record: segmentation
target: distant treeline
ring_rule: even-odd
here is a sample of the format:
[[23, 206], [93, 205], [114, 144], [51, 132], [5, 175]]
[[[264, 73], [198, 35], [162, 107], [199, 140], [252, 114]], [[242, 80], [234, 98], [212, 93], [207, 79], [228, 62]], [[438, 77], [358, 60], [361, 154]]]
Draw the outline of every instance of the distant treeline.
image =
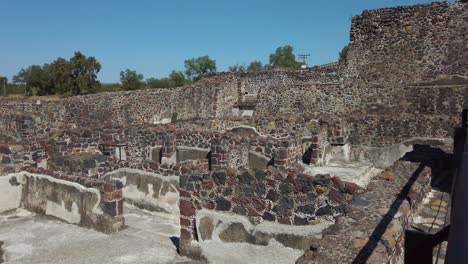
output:
[[[73, 57], [69, 59], [59, 58], [52, 62], [42, 65], [33, 65], [20, 70], [18, 74], [14, 76], [10, 83], [6, 77], [0, 77], [0, 94], [24, 94], [28, 96], [37, 95], [75, 95], [126, 90], [131, 90], [155, 88], [171, 88], [183, 86], [199, 79], [205, 73], [217, 72], [216, 61], [207, 56], [189, 59], [184, 62], [185, 71], [179, 71], [173, 70], [167, 77], [161, 78], [146, 78], [135, 70], [127, 69], [120, 72], [120, 83], [107, 83], [101, 84], [97, 79], [97, 75], [101, 69], [101, 64], [97, 61], [95, 57], [87, 57], [80, 52], [75, 52]], [[253, 73], [274, 67], [282, 67], [296, 69], [300, 68], [303, 63], [296, 61], [292, 46], [288, 45], [277, 48], [269, 57], [269, 64], [264, 65], [259, 61], [254, 61], [248, 64], [238, 64], [228, 67], [228, 70], [232, 72], [240, 72]], [[339, 54], [339, 61], [346, 61], [348, 45]]]

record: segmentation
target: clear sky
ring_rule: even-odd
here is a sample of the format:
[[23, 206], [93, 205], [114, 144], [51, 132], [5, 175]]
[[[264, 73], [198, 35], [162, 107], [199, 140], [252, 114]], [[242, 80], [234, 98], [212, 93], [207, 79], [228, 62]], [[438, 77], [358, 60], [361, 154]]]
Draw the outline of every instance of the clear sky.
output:
[[74, 51], [80, 51], [89, 56], [95, 56], [103, 66], [98, 78], [103, 82], [115, 82], [119, 80], [119, 72], [127, 68], [135, 70], [147, 77], [163, 77], [173, 69], [184, 70], [184, 59], [207, 55], [216, 60], [219, 71], [226, 70], [228, 66], [258, 60], [267, 63], [268, 57], [278, 46], [289, 44], [295, 48], [295, 53], [310, 53], [309, 65], [323, 64], [335, 61], [341, 48], [348, 43], [352, 15], [360, 14], [363, 10], [402, 5], [409, 5], [432, 2], [427, 0], [232, 0], [83, 0], [72, 1], [64, 0], [0, 0], [0, 74], [10, 78], [21, 69], [33, 64], [43, 64], [52, 61], [58, 57], [70, 58]]

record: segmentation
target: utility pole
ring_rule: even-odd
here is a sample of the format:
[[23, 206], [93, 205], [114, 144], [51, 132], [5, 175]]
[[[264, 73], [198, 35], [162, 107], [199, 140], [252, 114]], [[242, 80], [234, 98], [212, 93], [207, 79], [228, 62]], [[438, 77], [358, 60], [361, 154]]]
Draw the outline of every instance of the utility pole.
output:
[[303, 65], [305, 66], [307, 65], [306, 61], [310, 55], [311, 54], [300, 54], [299, 53], [298, 58], [303, 61]]

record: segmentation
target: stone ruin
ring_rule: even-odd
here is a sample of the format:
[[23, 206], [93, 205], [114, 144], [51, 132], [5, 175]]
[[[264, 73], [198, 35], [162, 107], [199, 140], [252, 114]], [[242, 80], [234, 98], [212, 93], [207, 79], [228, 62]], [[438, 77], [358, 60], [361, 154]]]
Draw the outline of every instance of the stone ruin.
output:
[[[412, 223], [414, 214], [430, 190], [435, 168], [422, 160], [405, 158], [416, 146], [427, 145], [450, 153], [453, 130], [458, 124], [459, 113], [468, 106], [468, 9], [466, 3], [436, 3], [366, 11], [352, 19], [351, 40], [347, 61], [293, 71], [265, 71], [254, 74], [217, 73], [208, 75], [192, 85], [178, 88], [107, 93], [70, 97], [56, 102], [0, 99], [0, 212], [20, 207], [107, 233], [118, 232], [125, 227], [124, 202], [147, 210], [161, 212], [180, 218], [180, 254], [213, 263], [229, 260], [236, 263], [261, 262], [251, 254], [261, 246], [277, 255], [277, 262], [319, 263], [402, 262], [403, 233]], [[389, 207], [398, 211], [379, 238], [372, 237]], [[361, 252], [373, 240], [376, 246], [366, 255]], [[409, 181], [413, 183], [405, 194], [399, 193]]]

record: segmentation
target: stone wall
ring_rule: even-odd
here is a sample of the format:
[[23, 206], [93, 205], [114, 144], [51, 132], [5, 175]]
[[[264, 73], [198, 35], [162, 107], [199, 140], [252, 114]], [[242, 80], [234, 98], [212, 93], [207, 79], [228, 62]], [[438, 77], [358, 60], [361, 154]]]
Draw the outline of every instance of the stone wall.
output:
[[[57, 134], [46, 144], [47, 163], [53, 170], [62, 170], [72, 174], [85, 175], [102, 175], [106, 172], [112, 171], [117, 165], [120, 169], [127, 160], [129, 164], [145, 163], [151, 161], [162, 164], [172, 165], [197, 160], [206, 163], [214, 168], [236, 168], [249, 166], [249, 152], [254, 152], [265, 157], [268, 161], [272, 160], [272, 165], [287, 168], [293, 167], [300, 159], [303, 152], [301, 141], [290, 137], [281, 140], [272, 137], [243, 132], [244, 128], [235, 129], [223, 132], [217, 131], [177, 129], [172, 125], [142, 126], [65, 130]], [[206, 152], [205, 157], [189, 158], [181, 160], [181, 152], [186, 148]], [[266, 164], [262, 168], [266, 168]]]
[[105, 178], [109, 180], [112, 179], [117, 179], [124, 180], [125, 184], [123, 190], [123, 196], [125, 201], [138, 207], [144, 209], [151, 211], [162, 212], [178, 217], [179, 213], [178, 201], [179, 199], [179, 177], [173, 176], [164, 176], [160, 174], [139, 170], [123, 168], [106, 174]]
[[387, 83], [391, 84], [402, 83], [409, 84], [438, 79], [444, 76], [468, 76], [468, 63], [465, 58], [468, 54], [466, 47], [467, 23], [466, 18], [467, 12], [467, 5], [462, 3], [452, 4], [445, 2], [435, 2], [431, 4], [387, 8], [365, 11], [360, 15], [353, 17], [351, 33], [351, 43], [348, 55], [348, 72], [355, 87], [360, 87], [364, 85], [381, 84]]
[[[271, 167], [265, 171], [259, 170], [255, 172], [243, 171], [238, 172], [232, 169], [200, 174], [194, 173], [180, 176], [181, 243], [185, 246], [190, 246], [192, 240], [197, 240], [196, 232], [205, 233], [209, 231], [196, 222], [196, 215], [198, 210], [208, 210], [234, 214], [248, 218], [252, 225], [256, 225], [266, 221], [284, 225], [312, 225], [320, 223], [321, 219], [342, 214], [346, 211], [346, 205], [352, 194], [360, 192], [361, 188], [354, 184], [344, 182], [337, 178], [333, 178], [328, 175], [318, 175], [314, 177], [292, 171], [278, 170]], [[192, 254], [193, 248], [187, 248], [187, 254]]]
[[43, 214], [56, 217], [70, 223], [92, 228], [105, 233], [111, 233], [120, 230], [124, 225], [122, 190], [114, 183], [101, 181], [96, 179], [85, 179], [77, 177], [70, 177], [58, 172], [54, 172], [29, 168], [29, 172], [24, 172], [4, 175], [0, 177], [0, 186], [2, 189], [0, 200], [4, 200], [0, 209], [5, 210], [13, 209], [21, 207], [39, 214]]

